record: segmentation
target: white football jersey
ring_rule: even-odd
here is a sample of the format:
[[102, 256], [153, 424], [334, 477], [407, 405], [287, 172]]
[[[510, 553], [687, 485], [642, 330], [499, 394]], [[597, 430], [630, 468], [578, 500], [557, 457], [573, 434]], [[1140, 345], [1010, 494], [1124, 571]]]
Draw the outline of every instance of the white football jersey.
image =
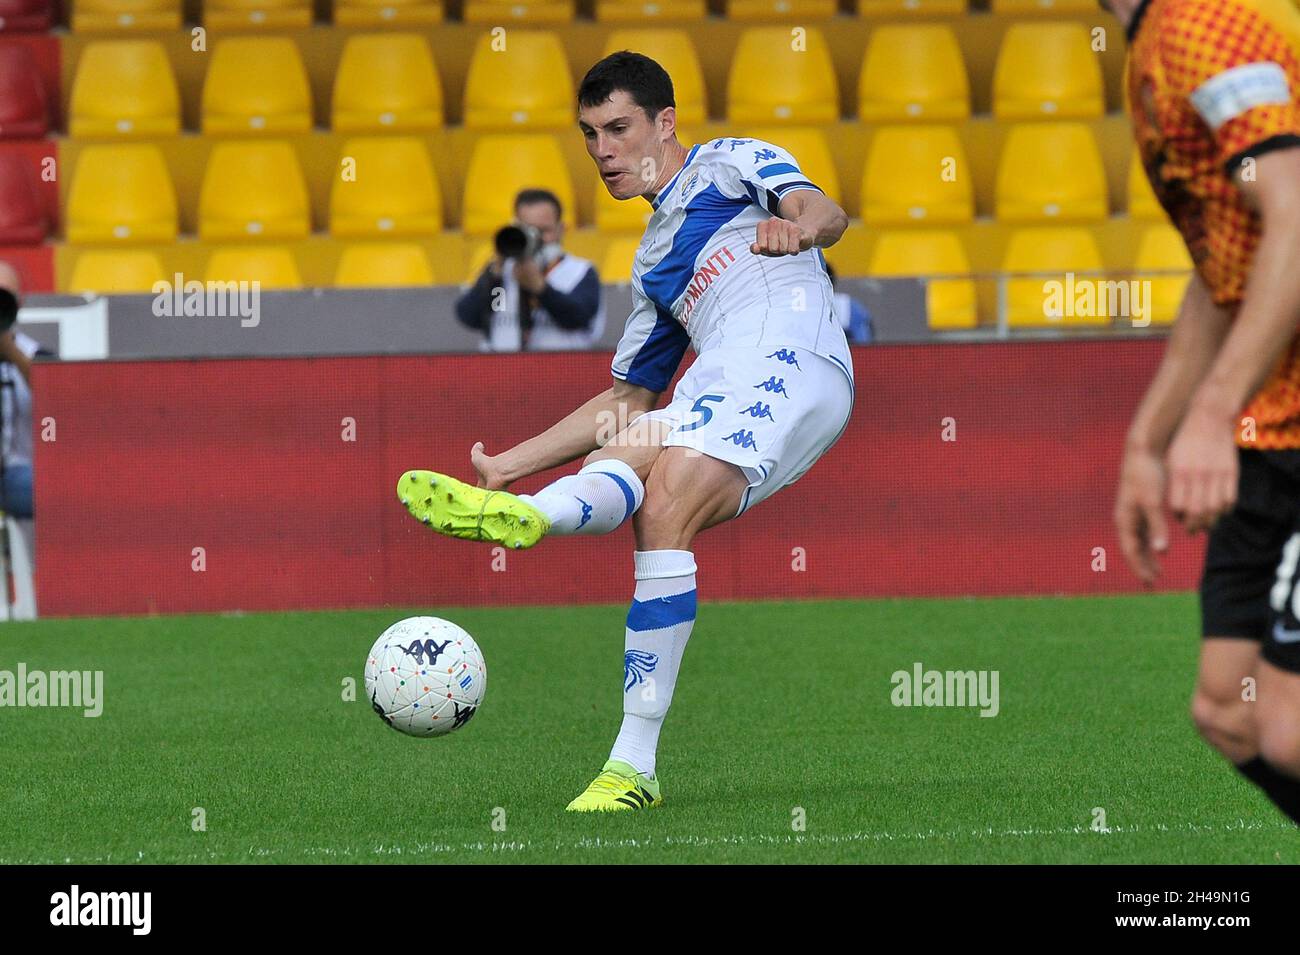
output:
[[760, 256], [750, 252], [758, 223], [776, 215], [781, 198], [798, 189], [820, 190], [804, 176], [793, 156], [778, 146], [752, 138], [723, 138], [692, 146], [682, 169], [652, 201], [654, 211], [635, 255], [632, 275], [633, 307], [610, 369], [614, 377], [657, 392], [665, 391], [689, 344], [698, 353], [721, 345], [779, 349], [803, 348], [836, 361], [852, 382], [852, 361], [846, 336], [834, 313], [832, 288], [821, 251], [815, 248], [790, 256]]

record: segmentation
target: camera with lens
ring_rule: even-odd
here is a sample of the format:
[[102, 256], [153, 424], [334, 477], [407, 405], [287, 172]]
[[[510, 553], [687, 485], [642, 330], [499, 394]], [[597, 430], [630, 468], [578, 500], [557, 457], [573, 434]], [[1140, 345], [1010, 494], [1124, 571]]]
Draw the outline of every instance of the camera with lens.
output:
[[494, 236], [494, 243], [497, 254], [503, 259], [538, 259], [543, 247], [541, 231], [532, 225], [515, 223], [502, 227]]

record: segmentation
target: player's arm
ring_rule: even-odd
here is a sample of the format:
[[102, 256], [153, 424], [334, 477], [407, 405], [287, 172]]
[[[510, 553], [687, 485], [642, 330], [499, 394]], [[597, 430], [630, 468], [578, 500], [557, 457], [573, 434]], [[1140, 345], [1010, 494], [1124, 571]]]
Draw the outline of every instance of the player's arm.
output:
[[778, 204], [778, 216], [759, 222], [756, 231], [756, 239], [751, 245], [751, 253], [772, 256], [796, 254], [813, 247], [827, 248], [839, 241], [848, 225], [849, 220], [844, 210], [818, 190], [804, 188], [787, 192]]
[[1296, 266], [1296, 254], [1300, 247], [1300, 146], [1266, 152], [1257, 158], [1254, 181], [1237, 183], [1261, 220], [1261, 238], [1254, 255], [1239, 312], [1206, 377], [1196, 391], [1169, 452], [1169, 503], [1192, 533], [1206, 528], [1235, 504], [1238, 474], [1235, 434], [1241, 410], [1264, 383], [1300, 326], [1300, 270]]
[[1161, 364], [1134, 416], [1127, 436], [1114, 514], [1122, 552], [1133, 571], [1145, 582], [1152, 583], [1160, 571], [1156, 555], [1167, 550], [1168, 540], [1162, 511], [1165, 488], [1164, 455], [1199, 383], [1203, 380], [1226, 336], [1230, 320], [1228, 310], [1214, 304], [1208, 288], [1198, 273], [1194, 273], [1186, 289]]
[[545, 431], [498, 455], [486, 456], [482, 442], [476, 443], [471, 451], [471, 460], [480, 476], [479, 486], [503, 490], [512, 482], [542, 471], [568, 463], [601, 447], [623, 427], [654, 408], [661, 394], [616, 378], [610, 388], [595, 396]]

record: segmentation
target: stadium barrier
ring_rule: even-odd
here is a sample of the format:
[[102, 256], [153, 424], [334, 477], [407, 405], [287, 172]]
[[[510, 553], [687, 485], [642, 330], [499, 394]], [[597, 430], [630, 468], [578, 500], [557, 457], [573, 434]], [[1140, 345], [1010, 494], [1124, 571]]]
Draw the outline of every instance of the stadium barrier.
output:
[[[542, 354], [50, 363], [34, 367], [38, 599], [42, 616], [398, 606], [431, 610], [458, 605], [622, 602], [632, 594], [632, 528], [603, 537], [559, 537], [522, 553], [441, 538], [413, 521], [395, 499], [396, 478], [409, 467], [438, 468], [470, 480], [469, 449], [479, 439], [493, 455], [544, 429], [608, 384], [608, 353]], [[696, 540], [700, 594], [706, 599], [1121, 593], [1140, 589], [1122, 561], [1110, 516], [1120, 451], [1128, 420], [1160, 357], [1161, 341], [1130, 340], [874, 346], [854, 349], [857, 407], [841, 440], [800, 482]], [[1160, 587], [1185, 590], [1196, 581], [1203, 544], [1177, 533]], [[577, 463], [517, 482], [513, 490], [531, 493]]]

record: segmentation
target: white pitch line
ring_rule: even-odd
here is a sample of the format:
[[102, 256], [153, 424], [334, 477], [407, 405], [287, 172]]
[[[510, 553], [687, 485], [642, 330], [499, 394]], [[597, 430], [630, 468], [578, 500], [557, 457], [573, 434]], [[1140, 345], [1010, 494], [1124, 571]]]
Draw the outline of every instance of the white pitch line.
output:
[[[1067, 835], [1102, 836], [1158, 832], [1167, 833], [1201, 833], [1253, 831], [1294, 831], [1295, 827], [1282, 822], [1270, 824], [1240, 820], [1227, 824], [1193, 823], [1115, 826], [1099, 831], [1085, 825], [1053, 828], [995, 829], [991, 827], [960, 831], [933, 830], [898, 833], [862, 831], [836, 834], [792, 833], [779, 836], [767, 834], [741, 834], [717, 836], [659, 836], [611, 839], [595, 836], [567, 842], [522, 840], [465, 842], [459, 844], [430, 842], [401, 845], [381, 844], [367, 848], [309, 847], [301, 849], [250, 847], [238, 856], [216, 852], [179, 858], [165, 855], [160, 862], [200, 862], [236, 858], [253, 861], [290, 853], [297, 855], [348, 858], [419, 856], [453, 853], [515, 854], [532, 851], [581, 851], [611, 849], [645, 849], [674, 847], [835, 845], [839, 844], [949, 840], [964, 838], [1018, 838]], [[151, 861], [142, 850], [132, 858], [114, 860], [112, 855], [83, 859], [70, 857], [38, 859], [0, 859], [0, 865], [21, 864], [83, 864]]]

